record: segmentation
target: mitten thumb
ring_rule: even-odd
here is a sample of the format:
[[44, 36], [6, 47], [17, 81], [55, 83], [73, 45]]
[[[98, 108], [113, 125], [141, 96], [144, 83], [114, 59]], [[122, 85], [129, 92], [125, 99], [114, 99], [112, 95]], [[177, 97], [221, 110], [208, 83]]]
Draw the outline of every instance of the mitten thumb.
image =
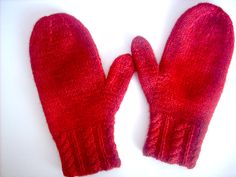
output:
[[131, 55], [129, 54], [125, 54], [116, 58], [110, 68], [106, 82], [104, 95], [107, 103], [109, 107], [111, 107], [110, 111], [114, 114], [116, 113], [127, 89], [129, 83], [132, 76], [134, 72], [134, 68]]
[[137, 71], [140, 82], [149, 103], [151, 103], [153, 99], [156, 92], [157, 80], [159, 69], [158, 63], [157, 62], [152, 48], [148, 41], [144, 38], [140, 36], [138, 36], [133, 39], [131, 47], [132, 55], [135, 67]]

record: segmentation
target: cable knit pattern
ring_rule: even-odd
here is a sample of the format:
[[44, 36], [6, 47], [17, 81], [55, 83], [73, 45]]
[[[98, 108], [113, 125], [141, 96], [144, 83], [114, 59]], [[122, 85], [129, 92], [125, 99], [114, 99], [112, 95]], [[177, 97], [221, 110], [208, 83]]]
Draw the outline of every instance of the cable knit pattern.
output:
[[102, 170], [107, 170], [120, 166], [120, 161], [114, 140], [114, 117], [124, 96], [130, 80], [134, 71], [132, 57], [128, 54], [120, 56], [114, 61], [106, 78], [102, 67], [100, 58], [97, 49], [89, 32], [77, 19], [67, 14], [55, 14], [41, 18], [35, 25], [31, 35], [30, 44], [30, 53], [32, 70], [39, 95], [49, 128], [57, 146], [60, 156], [64, 175], [69, 177], [92, 174]]
[[186, 132], [188, 131], [190, 127], [189, 125], [184, 123], [185, 124], [180, 124], [175, 126], [173, 129], [174, 129], [172, 137], [171, 136], [170, 151], [168, 161], [171, 163], [181, 163], [181, 161], [184, 155], [185, 151], [184, 146], [186, 145], [185, 140], [184, 142], [186, 136]]
[[155, 156], [157, 153], [157, 148], [158, 142], [157, 140], [159, 139], [163, 122], [161, 118], [156, 117], [156, 118], [151, 119], [150, 126], [148, 133], [147, 139], [144, 146], [144, 154], [150, 156]]
[[104, 123], [99, 125], [94, 126], [87, 129], [81, 129], [73, 130], [69, 132], [62, 133], [54, 138], [58, 148], [63, 166], [65, 176], [78, 176], [95, 173], [103, 169], [107, 170], [116, 167], [120, 167], [120, 162], [114, 141], [113, 130], [113, 124]]
[[201, 145], [207, 130], [207, 128], [219, 99], [223, 88], [234, 47], [234, 35], [232, 23], [228, 15], [220, 8], [214, 5], [207, 3], [201, 3], [187, 10], [177, 21], [169, 37], [161, 59], [160, 66], [156, 61], [153, 50], [147, 40], [139, 36], [134, 39], [131, 46], [132, 54], [135, 65], [141, 85], [150, 107], [150, 124], [145, 144], [143, 150], [144, 154], [172, 164], [177, 164], [191, 168], [195, 166], [201, 149]]
[[207, 130], [204, 128], [200, 129], [200, 125], [196, 126], [195, 124], [189, 124], [185, 122], [177, 122], [174, 118], [164, 114], [159, 113], [157, 117], [150, 124], [150, 126], [146, 142], [144, 146], [144, 154], [150, 156], [154, 157], [168, 163], [173, 164], [179, 164], [190, 168], [194, 166], [197, 158], [201, 149], [201, 141], [204, 137], [205, 134], [202, 132]]
[[58, 148], [60, 149], [60, 153], [62, 164], [64, 164], [65, 173], [68, 174], [69, 174], [68, 172], [72, 171], [76, 171], [76, 167], [74, 153], [73, 154], [74, 150], [72, 145], [71, 147], [71, 142], [73, 142], [73, 140], [70, 141], [71, 137], [67, 132], [66, 132], [59, 135], [55, 138], [55, 140], [57, 143]]

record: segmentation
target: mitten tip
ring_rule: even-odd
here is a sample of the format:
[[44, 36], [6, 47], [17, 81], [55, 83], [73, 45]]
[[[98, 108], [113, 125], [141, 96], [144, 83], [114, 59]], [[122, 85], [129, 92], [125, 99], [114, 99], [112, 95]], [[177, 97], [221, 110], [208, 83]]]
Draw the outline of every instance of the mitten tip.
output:
[[136, 36], [132, 41], [131, 48], [132, 53], [133, 53], [135, 49], [139, 48], [139, 47], [148, 43], [148, 42], [144, 37], [140, 36]]
[[134, 70], [133, 67], [133, 63], [132, 56], [130, 54], [126, 53], [126, 54], [121, 55], [116, 58], [114, 62], [114, 66], [112, 67], [116, 66], [116, 68], [119, 67], [119, 70], [124, 70], [125, 68], [129, 69]]

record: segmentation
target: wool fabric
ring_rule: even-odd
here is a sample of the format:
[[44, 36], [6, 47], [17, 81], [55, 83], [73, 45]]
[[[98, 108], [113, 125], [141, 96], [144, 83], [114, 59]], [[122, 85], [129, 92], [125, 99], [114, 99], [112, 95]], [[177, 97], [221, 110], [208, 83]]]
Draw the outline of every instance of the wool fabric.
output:
[[31, 63], [33, 74], [43, 109], [48, 125], [50, 131], [58, 149], [62, 165], [63, 172], [65, 176], [77, 176], [90, 174], [120, 166], [120, 161], [114, 140], [114, 116], [117, 111], [126, 91], [130, 80], [134, 71], [132, 57], [128, 54], [120, 56], [114, 61], [106, 79], [104, 73], [99, 55], [95, 44], [88, 30], [84, 27], [82, 23], [72, 16], [66, 14], [60, 13], [43, 17], [36, 23], [33, 29], [30, 40], [30, 51]]
[[234, 46], [234, 36], [232, 23], [228, 15], [220, 8], [214, 5], [207, 3], [201, 3], [187, 10], [177, 21], [168, 39], [159, 66], [157, 63], [152, 49], [147, 40], [139, 36], [134, 39], [131, 47], [133, 58], [140, 82], [150, 107], [150, 123], [146, 141], [143, 149], [144, 155], [153, 157], [162, 161], [173, 164], [177, 164], [190, 168], [194, 167], [198, 158], [203, 140], [207, 130], [210, 121], [223, 89]]

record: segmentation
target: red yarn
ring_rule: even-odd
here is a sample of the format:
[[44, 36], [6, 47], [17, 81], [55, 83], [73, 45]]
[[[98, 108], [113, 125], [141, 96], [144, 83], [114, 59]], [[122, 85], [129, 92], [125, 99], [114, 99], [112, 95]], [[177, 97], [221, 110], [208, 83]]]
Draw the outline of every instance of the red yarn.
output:
[[203, 140], [213, 113], [221, 94], [232, 55], [234, 42], [233, 26], [229, 16], [219, 7], [206, 3], [202, 3], [187, 10], [178, 20], [172, 31], [168, 40], [159, 67], [156, 62], [153, 51], [147, 41], [141, 37], [136, 37], [132, 43], [132, 53], [140, 81], [150, 107], [150, 125], [143, 151], [145, 155], [159, 159], [165, 162], [178, 164], [190, 168], [194, 167], [198, 158]]
[[30, 53], [32, 69], [35, 81], [49, 128], [58, 148], [62, 164], [63, 172], [65, 176], [72, 176], [85, 175], [97, 172], [101, 170], [106, 170], [120, 166], [120, 162], [114, 141], [113, 133], [114, 129], [114, 116], [119, 107], [125, 93], [134, 70], [132, 62], [132, 57], [128, 54], [118, 57], [113, 63], [110, 69], [107, 79], [106, 79], [96, 47], [89, 32], [78, 20], [71, 16], [66, 14], [55, 14], [50, 16], [41, 18], [36, 24], [33, 30], [30, 41]]

